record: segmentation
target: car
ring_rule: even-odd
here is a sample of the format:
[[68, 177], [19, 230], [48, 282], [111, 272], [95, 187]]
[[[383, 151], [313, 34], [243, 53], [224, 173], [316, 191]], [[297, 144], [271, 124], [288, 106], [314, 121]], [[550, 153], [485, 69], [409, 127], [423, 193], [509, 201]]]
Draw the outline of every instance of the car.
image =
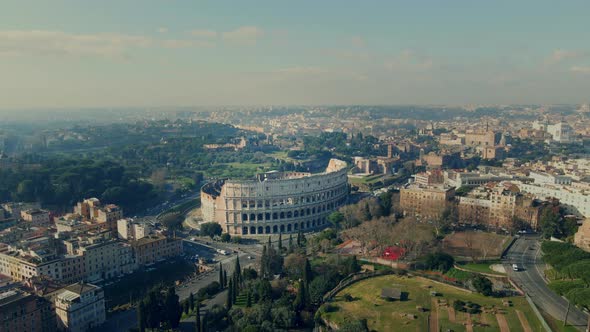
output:
[[516, 264], [512, 264], [512, 267], [514, 271], [518, 271], [522, 270], [521, 266], [515, 263]]
[[251, 256], [247, 256], [247, 258], [251, 260], [251, 259], [255, 259]]
[[529, 250], [533, 250], [536, 249], [532, 246], [529, 246], [528, 249]]

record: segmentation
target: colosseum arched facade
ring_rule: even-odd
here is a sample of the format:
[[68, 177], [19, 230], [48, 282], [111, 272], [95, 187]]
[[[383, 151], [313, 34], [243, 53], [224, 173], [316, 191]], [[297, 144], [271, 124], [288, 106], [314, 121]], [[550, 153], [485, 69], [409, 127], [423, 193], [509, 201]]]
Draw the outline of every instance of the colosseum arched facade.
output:
[[201, 190], [201, 207], [204, 222], [216, 222], [220, 224], [225, 232], [234, 235], [261, 235], [308, 231], [324, 227], [328, 223], [327, 216], [346, 202], [348, 193], [347, 166], [346, 162], [336, 159], [331, 159], [325, 172], [314, 174], [302, 172], [271, 172], [259, 174], [255, 180], [244, 181], [222, 180], [211, 182], [203, 186]]

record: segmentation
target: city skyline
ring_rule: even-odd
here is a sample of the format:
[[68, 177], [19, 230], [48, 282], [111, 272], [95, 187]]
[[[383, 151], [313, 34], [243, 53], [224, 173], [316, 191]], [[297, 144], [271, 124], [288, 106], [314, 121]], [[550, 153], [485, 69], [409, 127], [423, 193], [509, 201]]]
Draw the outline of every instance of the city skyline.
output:
[[465, 1], [408, 3], [375, 1], [358, 6], [349, 1], [280, 3], [263, 1], [245, 3], [170, 1], [144, 1], [85, 3], [70, 1], [39, 2], [34, 5], [6, 0], [0, 21], [0, 109], [106, 107], [156, 107], [167, 106], [291, 104], [550, 104], [588, 102], [587, 92], [590, 87], [590, 48], [580, 42], [590, 39], [590, 31], [585, 26], [585, 17], [590, 5], [581, 1], [571, 1], [557, 6], [547, 1], [473, 3]]

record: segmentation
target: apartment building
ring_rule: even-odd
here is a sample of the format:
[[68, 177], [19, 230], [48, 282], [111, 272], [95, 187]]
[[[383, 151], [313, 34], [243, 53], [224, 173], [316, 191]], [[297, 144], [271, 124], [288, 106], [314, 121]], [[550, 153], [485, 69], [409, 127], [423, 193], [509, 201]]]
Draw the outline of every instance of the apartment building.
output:
[[20, 216], [22, 221], [26, 222], [28, 225], [35, 226], [48, 226], [50, 223], [50, 215], [49, 211], [40, 209], [30, 209], [21, 211]]
[[12, 288], [0, 292], [0, 331], [37, 332], [52, 332], [56, 330], [56, 323], [55, 314], [51, 306], [51, 302], [46, 299], [24, 291], [18, 288]]
[[406, 188], [402, 188], [400, 191], [400, 208], [405, 215], [410, 215], [422, 220], [436, 220], [440, 218], [445, 210], [447, 208], [451, 205], [455, 195], [455, 190], [453, 187], [437, 186], [427, 186], [411, 185]]
[[152, 235], [130, 242], [137, 264], [144, 265], [152, 264], [170, 257], [179, 256], [182, 252], [182, 241], [179, 239], [171, 238], [161, 235]]
[[99, 327], [105, 322], [106, 318], [104, 291], [100, 287], [90, 284], [81, 282], [67, 286], [60, 290], [53, 296], [58, 328], [65, 331], [72, 332], [84, 332]]

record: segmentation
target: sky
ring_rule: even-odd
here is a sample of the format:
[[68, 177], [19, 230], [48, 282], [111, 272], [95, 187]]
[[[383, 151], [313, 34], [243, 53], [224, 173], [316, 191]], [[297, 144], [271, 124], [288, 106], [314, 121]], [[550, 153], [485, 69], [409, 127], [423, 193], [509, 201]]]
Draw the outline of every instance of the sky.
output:
[[156, 107], [230, 105], [377, 104], [538, 104], [583, 103], [590, 100], [590, 1], [501, 0], [493, 1], [428, 1], [268, 0], [201, 1], [193, 0], [0, 0], [0, 109], [114, 107]]

